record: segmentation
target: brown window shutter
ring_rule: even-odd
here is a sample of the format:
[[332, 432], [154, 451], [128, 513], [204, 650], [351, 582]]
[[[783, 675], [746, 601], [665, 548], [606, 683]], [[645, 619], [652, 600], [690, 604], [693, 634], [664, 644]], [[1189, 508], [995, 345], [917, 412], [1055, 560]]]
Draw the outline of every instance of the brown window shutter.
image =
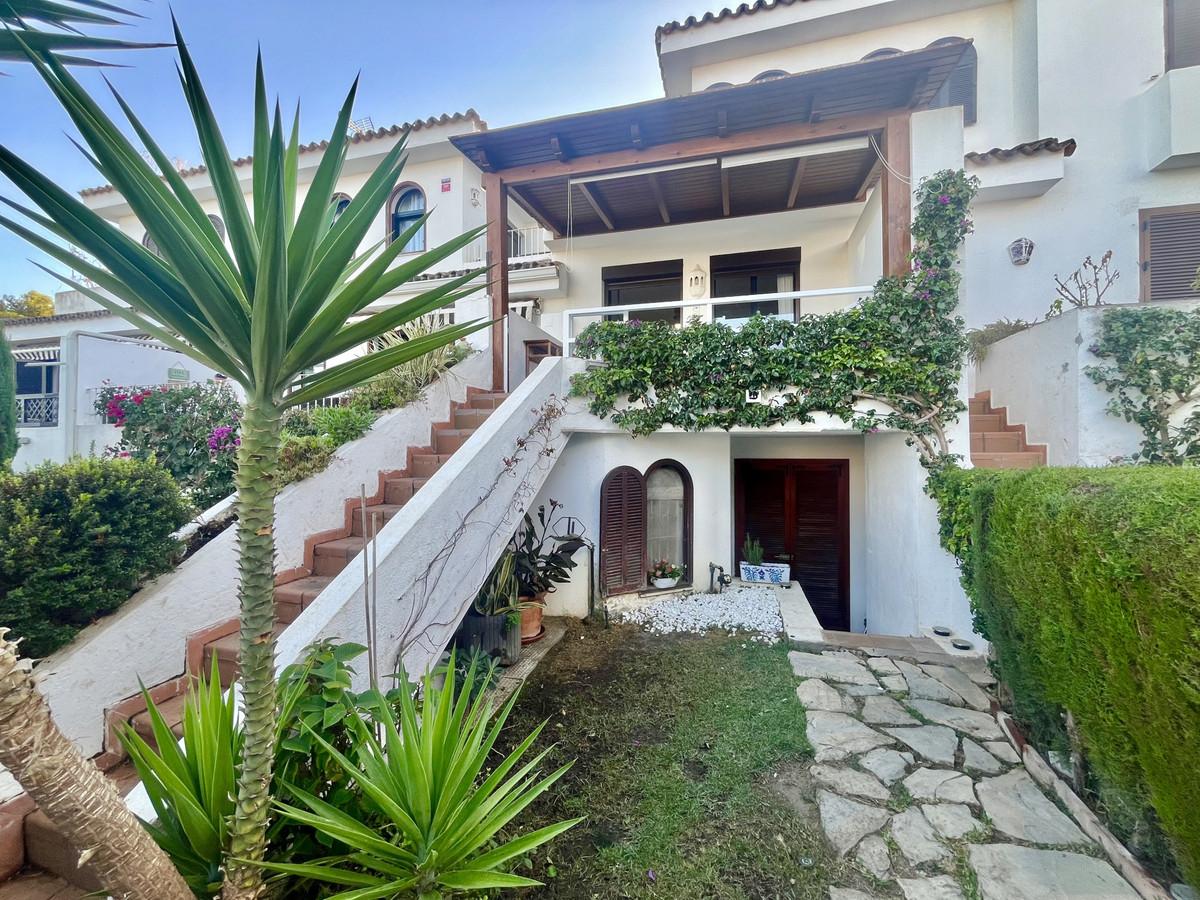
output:
[[[959, 64], [949, 76], [941, 89], [930, 103], [930, 108], [949, 108], [957, 105], [962, 107], [964, 125], [976, 124], [977, 118], [977, 99], [978, 57], [977, 50], [972, 44], [966, 48]], [[956, 37], [947, 37], [933, 42], [930, 47], [961, 40]]]
[[1142, 297], [1143, 301], [1155, 301], [1193, 299], [1200, 295], [1193, 287], [1200, 267], [1200, 205], [1184, 206], [1141, 211]]
[[610, 471], [602, 483], [600, 510], [600, 575], [602, 593], [606, 595], [640, 590], [646, 585], [645, 554], [646, 539], [645, 524], [645, 483], [642, 475], [633, 467], [623, 466]]
[[1183, 68], [1200, 65], [1200, 0], [1166, 0], [1167, 69]]

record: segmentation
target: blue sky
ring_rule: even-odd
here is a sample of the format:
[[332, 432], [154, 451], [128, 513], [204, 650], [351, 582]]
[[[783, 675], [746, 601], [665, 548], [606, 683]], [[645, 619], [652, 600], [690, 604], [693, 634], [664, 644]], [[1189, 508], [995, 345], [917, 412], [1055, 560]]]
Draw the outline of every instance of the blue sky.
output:
[[[177, 0], [173, 5], [234, 154], [248, 153], [255, 47], [261, 43], [270, 87], [289, 105], [302, 101], [302, 140], [325, 138], [354, 74], [362, 74], [355, 115], [370, 116], [377, 126], [473, 107], [493, 126], [662, 96], [653, 37], [657, 24], [705, 11], [704, 0], [438, 0]], [[71, 124], [29, 67], [4, 63], [0, 80], [0, 142], [72, 191], [103, 182], [67, 139]], [[201, 161], [174, 69], [174, 51], [162, 49], [109, 54], [122, 67], [107, 72], [167, 152], [194, 164]], [[52, 261], [0, 228], [0, 294], [19, 294], [31, 289], [53, 293], [58, 283], [27, 260]], [[97, 32], [147, 41], [170, 40], [169, 11], [165, 0], [127, 0], [147, 18], [127, 27]], [[97, 72], [81, 70], [81, 79], [104, 94], [104, 106], [114, 109]], [[0, 194], [19, 197], [12, 185], [0, 177]]]

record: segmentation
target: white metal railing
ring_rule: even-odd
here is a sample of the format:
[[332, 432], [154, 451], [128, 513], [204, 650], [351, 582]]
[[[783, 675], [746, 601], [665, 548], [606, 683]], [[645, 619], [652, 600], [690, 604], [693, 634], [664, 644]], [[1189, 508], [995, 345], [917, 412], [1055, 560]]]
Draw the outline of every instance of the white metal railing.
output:
[[16, 425], [23, 427], [54, 427], [58, 425], [59, 399], [58, 394], [26, 394], [16, 396]]
[[[868, 286], [816, 289], [730, 297], [672, 301], [566, 310], [563, 314], [563, 334], [568, 356], [573, 355], [574, 345], [580, 333], [591, 323], [603, 321], [626, 321], [651, 320], [666, 321], [678, 328], [695, 319], [703, 323], [718, 321], [736, 328], [741, 327], [749, 318], [728, 309], [732, 306], [754, 304], [756, 311], [766, 316], [792, 319], [802, 314], [819, 314], [856, 303], [874, 290]], [[834, 301], [834, 305], [816, 303], [823, 298]], [[772, 304], [776, 305], [773, 311], [763, 310]]]
[[[537, 224], [518, 228], [509, 228], [507, 232], [508, 261], [523, 261], [548, 256], [550, 252], [547, 246], [548, 232]], [[469, 266], [485, 264], [487, 259], [486, 234], [482, 234], [464, 249], [464, 263]]]

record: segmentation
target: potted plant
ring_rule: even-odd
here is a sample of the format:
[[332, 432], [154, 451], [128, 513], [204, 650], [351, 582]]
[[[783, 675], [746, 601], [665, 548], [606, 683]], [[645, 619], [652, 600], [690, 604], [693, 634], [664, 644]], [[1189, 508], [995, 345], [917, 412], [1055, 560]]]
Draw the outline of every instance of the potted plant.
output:
[[654, 564], [649, 573], [649, 578], [656, 589], [667, 589], [674, 588], [679, 582], [683, 575], [683, 568], [663, 558]]
[[742, 547], [742, 559], [739, 565], [741, 581], [752, 583], [784, 584], [790, 581], [790, 565], [785, 563], [764, 563], [764, 553], [761, 543], [747, 534]]
[[523, 525], [513, 539], [516, 578], [519, 585], [519, 603], [522, 643], [531, 643], [540, 639], [544, 632], [542, 621], [546, 594], [555, 591], [558, 584], [568, 582], [570, 570], [577, 565], [572, 557], [584, 544], [583, 540], [573, 536], [551, 534], [557, 512], [563, 505], [550, 498], [549, 512], [544, 504], [538, 508], [537, 524], [527, 512]]
[[515, 557], [511, 549], [506, 549], [499, 559], [473, 602], [463, 625], [468, 645], [477, 645], [480, 651], [490, 654], [500, 650], [502, 665], [512, 665], [519, 659], [521, 646], [519, 620], [520, 603], [515, 568]]

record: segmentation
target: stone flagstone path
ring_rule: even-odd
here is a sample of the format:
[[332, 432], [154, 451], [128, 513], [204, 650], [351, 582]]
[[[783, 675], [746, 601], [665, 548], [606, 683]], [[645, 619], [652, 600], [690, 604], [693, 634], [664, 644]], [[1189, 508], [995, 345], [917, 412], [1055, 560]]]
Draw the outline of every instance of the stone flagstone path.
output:
[[836, 854], [849, 858], [877, 883], [877, 894], [831, 886], [830, 900], [870, 900], [875, 896], [902, 896], [908, 900], [1066, 900], [1135, 900], [1139, 896], [1103, 857], [1098, 848], [1030, 777], [991, 713], [990, 677], [979, 663], [961, 668], [843, 650], [793, 651], [788, 656], [800, 682], [796, 694], [808, 712], [807, 734], [816, 758], [811, 768], [821, 826]]

